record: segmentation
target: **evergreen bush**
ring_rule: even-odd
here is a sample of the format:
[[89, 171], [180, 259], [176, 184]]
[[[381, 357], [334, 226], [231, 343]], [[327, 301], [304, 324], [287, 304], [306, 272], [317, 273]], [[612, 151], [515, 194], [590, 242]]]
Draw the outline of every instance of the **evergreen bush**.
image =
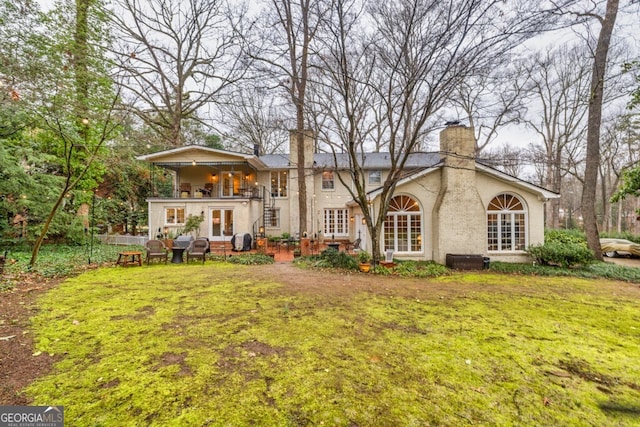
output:
[[538, 263], [542, 265], [557, 265], [565, 268], [578, 265], [586, 265], [595, 260], [590, 249], [584, 243], [572, 242], [565, 242], [558, 240], [546, 241], [543, 245], [534, 245], [529, 247], [527, 251], [532, 258]]

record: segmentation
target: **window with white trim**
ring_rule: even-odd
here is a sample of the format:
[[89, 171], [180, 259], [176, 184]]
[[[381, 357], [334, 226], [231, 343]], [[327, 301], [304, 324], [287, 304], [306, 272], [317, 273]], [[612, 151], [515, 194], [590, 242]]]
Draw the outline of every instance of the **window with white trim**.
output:
[[422, 215], [420, 207], [416, 199], [406, 195], [397, 195], [391, 200], [383, 228], [384, 238], [384, 250], [391, 249], [397, 252], [422, 252]]
[[271, 193], [272, 197], [277, 197], [282, 198], [287, 197], [288, 182], [287, 179], [288, 175], [287, 171], [271, 171]]
[[170, 225], [185, 224], [185, 209], [182, 207], [166, 207], [165, 210], [165, 224]]
[[382, 173], [379, 169], [374, 171], [369, 171], [368, 183], [372, 185], [381, 184], [382, 180]]
[[347, 209], [324, 209], [324, 230], [323, 230], [325, 238], [332, 237], [343, 237], [348, 236], [349, 228], [348, 230], [349, 218]]
[[518, 196], [507, 193], [503, 193], [493, 198], [489, 204], [487, 211], [487, 242], [489, 251], [522, 251], [526, 250], [527, 244], [527, 212], [524, 204]]
[[325, 190], [333, 190], [334, 188], [334, 172], [332, 171], [323, 171], [322, 174], [322, 189]]
[[268, 220], [266, 224], [267, 227], [272, 228], [280, 228], [280, 208], [271, 208], [270, 207], [268, 216], [269, 214]]

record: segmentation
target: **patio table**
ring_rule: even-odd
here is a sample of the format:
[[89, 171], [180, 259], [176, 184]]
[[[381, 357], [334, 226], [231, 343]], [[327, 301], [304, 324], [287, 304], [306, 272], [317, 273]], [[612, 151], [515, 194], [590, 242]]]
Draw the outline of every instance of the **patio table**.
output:
[[183, 261], [183, 255], [186, 248], [182, 247], [173, 247], [172, 250], [172, 257], [171, 262], [174, 263], [182, 263]]
[[118, 253], [118, 257], [116, 265], [121, 265], [125, 267], [131, 264], [138, 264], [140, 267], [142, 264], [141, 258], [142, 252], [134, 251], [127, 251]]

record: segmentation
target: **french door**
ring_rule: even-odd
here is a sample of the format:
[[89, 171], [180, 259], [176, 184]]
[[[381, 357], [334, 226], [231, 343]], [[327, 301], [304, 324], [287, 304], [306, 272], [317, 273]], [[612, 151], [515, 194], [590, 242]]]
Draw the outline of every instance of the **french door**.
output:
[[234, 232], [233, 209], [219, 209], [213, 208], [209, 210], [210, 238], [213, 241], [221, 241], [230, 239]]

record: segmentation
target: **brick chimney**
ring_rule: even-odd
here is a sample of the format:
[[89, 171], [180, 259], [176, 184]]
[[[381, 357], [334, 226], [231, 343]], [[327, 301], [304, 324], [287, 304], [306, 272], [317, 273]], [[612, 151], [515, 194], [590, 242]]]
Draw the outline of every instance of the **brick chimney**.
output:
[[439, 193], [434, 207], [433, 218], [433, 246], [434, 250], [433, 259], [438, 262], [445, 263], [446, 254], [485, 254], [487, 237], [486, 224], [486, 211], [476, 187], [475, 153], [475, 138], [473, 128], [454, 123], [448, 125], [440, 134], [440, 153], [443, 164], [441, 171], [441, 179]]
[[[316, 140], [316, 136], [314, 130], [305, 130], [304, 135], [304, 146], [305, 164], [305, 168], [310, 168], [313, 163], [313, 157]], [[289, 130], [290, 151], [289, 156], [290, 165], [295, 168], [298, 162], [297, 130]]]

